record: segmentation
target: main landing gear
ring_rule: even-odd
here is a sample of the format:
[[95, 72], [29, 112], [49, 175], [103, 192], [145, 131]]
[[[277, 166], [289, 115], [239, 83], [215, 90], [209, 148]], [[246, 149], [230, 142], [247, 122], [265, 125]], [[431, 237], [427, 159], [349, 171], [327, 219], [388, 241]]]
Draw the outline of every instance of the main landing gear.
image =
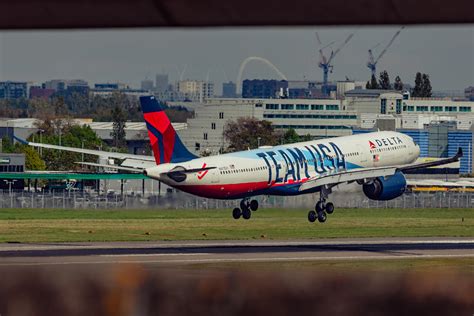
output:
[[251, 213], [252, 211], [256, 211], [258, 208], [258, 201], [256, 200], [250, 200], [248, 198], [244, 199], [240, 202], [240, 208], [234, 208], [232, 214], [233, 218], [237, 220], [241, 217], [242, 217], [247, 220], [251, 218]]
[[324, 187], [321, 189], [320, 196], [320, 200], [316, 203], [315, 208], [315, 210], [310, 210], [308, 214], [308, 218], [309, 222], [313, 223], [317, 220], [321, 223], [325, 222], [327, 218], [327, 214], [332, 214], [334, 211], [334, 204], [330, 202], [326, 202], [327, 197], [331, 193], [331, 189], [329, 188]]

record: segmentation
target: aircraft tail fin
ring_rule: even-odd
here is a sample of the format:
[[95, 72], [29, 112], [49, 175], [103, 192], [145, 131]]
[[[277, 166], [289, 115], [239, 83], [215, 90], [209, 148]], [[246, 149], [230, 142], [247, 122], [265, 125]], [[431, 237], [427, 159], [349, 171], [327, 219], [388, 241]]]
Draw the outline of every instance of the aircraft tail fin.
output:
[[159, 103], [154, 96], [140, 96], [140, 101], [144, 117], [147, 127], [151, 146], [154, 154], [155, 160], [157, 165], [164, 163], [176, 163], [191, 160], [198, 157], [188, 151], [180, 139], [172, 125], [163, 108]]

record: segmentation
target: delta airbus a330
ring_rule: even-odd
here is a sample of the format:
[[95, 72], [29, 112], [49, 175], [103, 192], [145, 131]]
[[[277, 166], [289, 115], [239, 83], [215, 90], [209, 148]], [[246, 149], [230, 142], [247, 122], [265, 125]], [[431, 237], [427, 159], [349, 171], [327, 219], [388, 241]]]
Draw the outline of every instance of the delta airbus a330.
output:
[[125, 170], [131, 172], [141, 172], [153, 179], [161, 181], [170, 186], [197, 196], [219, 199], [241, 199], [239, 207], [234, 208], [232, 214], [235, 219], [251, 219], [251, 211], [258, 210], [258, 202], [254, 197], [262, 195], [278, 195], [282, 196], [319, 193], [319, 199], [315, 204], [314, 210], [309, 210], [308, 217], [309, 222], [325, 222], [328, 214], [332, 214], [334, 210], [334, 203], [326, 201], [333, 187], [342, 183], [356, 182], [361, 185], [364, 193], [368, 198], [376, 200], [390, 200], [402, 195], [407, 187], [403, 171], [446, 164], [459, 160], [462, 155], [461, 147], [454, 157], [426, 163], [413, 164], [419, 155], [420, 149], [409, 136], [396, 132], [386, 131], [339, 137], [257, 149], [200, 158], [189, 152], [181, 141], [161, 106], [153, 96], [140, 97], [140, 100], [154, 157], [108, 152], [27, 142], [31, 146], [70, 151], [123, 160], [120, 165], [104, 165], [92, 163], [83, 163], [88, 165]]

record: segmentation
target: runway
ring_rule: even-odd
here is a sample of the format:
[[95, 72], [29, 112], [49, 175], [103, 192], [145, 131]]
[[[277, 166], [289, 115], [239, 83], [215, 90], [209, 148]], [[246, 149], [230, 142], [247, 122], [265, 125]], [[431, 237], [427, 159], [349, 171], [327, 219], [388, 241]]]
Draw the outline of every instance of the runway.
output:
[[180, 265], [206, 263], [245, 262], [277, 262], [335, 260], [381, 260], [417, 258], [443, 258], [474, 257], [474, 239], [470, 238], [368, 238], [366, 239], [336, 239], [283, 241], [263, 240], [241, 241], [200, 241], [178, 242], [118, 242], [96, 243], [57, 243], [29, 244], [9, 243], [0, 245], [0, 267], [27, 266], [75, 265], [94, 265], [118, 263], [138, 263], [146, 265]]

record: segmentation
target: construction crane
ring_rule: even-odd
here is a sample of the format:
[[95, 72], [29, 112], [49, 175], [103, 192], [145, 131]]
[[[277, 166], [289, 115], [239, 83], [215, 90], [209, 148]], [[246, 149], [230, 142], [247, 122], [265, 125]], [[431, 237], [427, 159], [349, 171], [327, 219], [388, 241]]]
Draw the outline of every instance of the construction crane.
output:
[[387, 51], [397, 37], [404, 28], [405, 27], [401, 27], [393, 36], [389, 42], [381, 52], [376, 59], [375, 57], [374, 59], [373, 51], [376, 47], [380, 45], [380, 43], [368, 50], [369, 58], [367, 63], [367, 67], [371, 70], [372, 77], [376, 75], [376, 66], [378, 62], [383, 56]]
[[355, 33], [351, 33], [339, 47], [335, 51], [331, 51], [331, 53], [328, 58], [324, 54], [323, 50], [336, 42], [334, 41], [324, 46], [323, 45], [320, 39], [318, 32], [316, 32], [316, 39], [320, 47], [319, 49], [320, 59], [318, 65], [323, 71], [323, 85], [322, 92], [327, 95], [328, 77], [329, 72], [333, 73], [332, 72], [334, 66], [331, 63], [336, 55], [340, 52], [343, 47], [351, 40]]

